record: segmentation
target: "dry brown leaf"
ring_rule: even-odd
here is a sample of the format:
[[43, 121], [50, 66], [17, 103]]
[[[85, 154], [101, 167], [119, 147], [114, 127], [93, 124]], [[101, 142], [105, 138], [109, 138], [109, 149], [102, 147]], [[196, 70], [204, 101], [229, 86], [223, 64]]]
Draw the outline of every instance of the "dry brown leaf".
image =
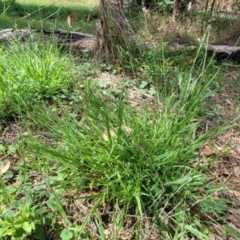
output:
[[232, 214], [227, 214], [226, 217], [227, 220], [231, 222], [234, 226], [238, 228], [239, 231], [240, 227], [240, 218]]
[[66, 143], [63, 141], [61, 141], [57, 144], [59, 144], [59, 146], [63, 148], [66, 147]]
[[0, 174], [1, 176], [7, 172], [11, 164], [11, 163], [9, 160], [4, 166], [0, 168]]
[[213, 233], [210, 233], [209, 236], [210, 239], [213, 240], [225, 240], [225, 239]]
[[234, 172], [236, 176], [236, 177], [240, 178], [240, 166], [236, 166], [235, 168], [234, 166]]
[[108, 141], [109, 139], [108, 140], [108, 136], [105, 131], [104, 133], [103, 131], [102, 136], [102, 137], [104, 141]]
[[240, 160], [240, 154], [235, 152], [235, 151], [232, 150], [231, 152], [231, 156], [236, 159]]
[[22, 136], [28, 136], [30, 134], [28, 133], [30, 132], [26, 131], [22, 133]]
[[238, 198], [239, 203], [240, 201], [240, 191], [230, 190], [229, 189], [228, 193], [235, 197], [237, 200]]
[[206, 156], [207, 157], [212, 155], [215, 154], [215, 151], [212, 149], [207, 145], [205, 145], [201, 153], [201, 156]]
[[222, 174], [229, 175], [232, 173], [229, 168], [227, 168], [225, 164], [221, 162], [218, 162], [213, 165], [213, 166], [215, 170]]
[[[118, 130], [117, 128], [112, 129], [114, 130], [110, 130], [110, 135], [111, 137], [115, 137], [118, 135], [116, 134]], [[109, 138], [107, 132], [103, 132], [102, 135], [102, 137], [104, 141], [109, 141]], [[123, 127], [127, 135], [130, 135], [132, 131], [132, 129], [126, 126]]]
[[236, 147], [236, 149], [235, 149], [239, 156], [240, 154], [240, 147]]

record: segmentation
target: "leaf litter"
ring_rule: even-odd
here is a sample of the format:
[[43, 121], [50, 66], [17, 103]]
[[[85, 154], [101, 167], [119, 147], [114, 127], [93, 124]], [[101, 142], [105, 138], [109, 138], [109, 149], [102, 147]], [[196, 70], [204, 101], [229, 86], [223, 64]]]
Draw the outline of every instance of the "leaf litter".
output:
[[[223, 70], [220, 79], [220, 83], [221, 89], [220, 93], [216, 93], [213, 99], [213, 102], [209, 104], [210, 108], [219, 106], [217, 114], [212, 119], [208, 119], [207, 123], [210, 128], [216, 127], [220, 124], [229, 123], [235, 124], [235, 127], [205, 144], [200, 151], [201, 161], [205, 162], [207, 159], [214, 163], [210, 167], [207, 173], [212, 182], [223, 184], [225, 186], [223, 190], [215, 196], [217, 202], [219, 198], [224, 198], [229, 200], [225, 214], [225, 218], [229, 226], [230, 226], [240, 235], [240, 135], [239, 131], [240, 121], [239, 116], [240, 108], [239, 104], [240, 96], [239, 94], [240, 90], [240, 86], [239, 82], [240, 78], [240, 71], [235, 70], [236, 66], [232, 64], [229, 64], [225, 66], [223, 64]], [[235, 239], [231, 235], [226, 238], [221, 236], [224, 227], [220, 232], [217, 226], [215, 228], [215, 232], [209, 235], [210, 239], [216, 240]]]

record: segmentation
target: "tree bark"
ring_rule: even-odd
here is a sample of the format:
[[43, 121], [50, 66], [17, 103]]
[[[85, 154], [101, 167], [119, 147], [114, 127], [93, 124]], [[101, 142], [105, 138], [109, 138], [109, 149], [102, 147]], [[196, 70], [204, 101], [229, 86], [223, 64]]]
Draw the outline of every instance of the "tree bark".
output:
[[117, 53], [118, 55], [117, 47], [126, 45], [125, 29], [127, 21], [124, 14], [123, 10], [123, 0], [99, 0], [100, 14], [100, 18], [97, 22], [96, 30], [97, 46], [97, 50], [96, 54], [97, 58], [104, 61], [108, 61], [112, 62], [115, 59], [117, 59]]
[[176, 21], [176, 17], [178, 8], [178, 0], [174, 0], [173, 9], [173, 21], [175, 22]]

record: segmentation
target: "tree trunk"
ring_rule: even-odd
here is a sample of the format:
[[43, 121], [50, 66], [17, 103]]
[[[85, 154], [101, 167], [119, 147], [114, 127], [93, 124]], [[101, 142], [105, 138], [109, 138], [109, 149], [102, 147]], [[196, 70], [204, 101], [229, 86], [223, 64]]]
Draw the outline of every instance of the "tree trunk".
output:
[[178, 8], [178, 0], [174, 0], [173, 9], [173, 21], [175, 22], [176, 21], [176, 17]]
[[97, 46], [96, 56], [100, 60], [111, 62], [117, 59], [118, 51], [118, 46], [126, 46], [127, 43], [125, 33], [125, 29], [127, 25], [127, 21], [124, 14], [123, 10], [123, 0], [99, 0], [100, 12], [100, 18], [97, 22], [96, 30]]

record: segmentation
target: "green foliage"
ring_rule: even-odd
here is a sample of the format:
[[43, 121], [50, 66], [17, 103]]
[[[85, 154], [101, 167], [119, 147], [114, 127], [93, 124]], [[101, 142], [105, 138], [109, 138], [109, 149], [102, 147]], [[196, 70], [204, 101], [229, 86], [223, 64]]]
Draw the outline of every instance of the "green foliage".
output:
[[35, 214], [36, 207], [32, 207], [27, 203], [20, 206], [13, 210], [13, 209], [9, 210], [4, 213], [4, 217], [0, 219], [0, 226], [1, 224], [0, 233], [0, 237], [3, 238], [9, 236], [13, 239], [22, 239], [31, 234], [35, 229], [35, 222], [38, 217], [40, 217]]
[[60, 235], [62, 240], [69, 240], [73, 238], [73, 233], [72, 232], [65, 229], [63, 231], [62, 229], [61, 235]]
[[16, 4], [16, 0], [1, 0], [0, 3], [0, 9], [2, 14], [8, 11], [8, 9], [12, 7]]
[[[199, 164], [199, 158], [196, 153], [205, 141], [222, 132], [223, 128], [197, 136], [197, 130], [201, 124], [200, 114], [203, 102], [214, 93], [208, 88], [215, 79], [216, 74], [202, 82], [202, 77], [208, 65], [203, 61], [201, 66], [202, 72], [194, 71], [186, 73], [179, 70], [175, 76], [176, 82], [158, 90], [158, 97], [164, 96], [165, 101], [163, 108], [154, 113], [150, 111], [141, 112], [124, 105], [124, 99], [114, 100], [105, 96], [93, 85], [84, 88], [84, 97], [79, 104], [84, 121], [80, 122], [70, 114], [68, 108], [61, 107], [61, 117], [54, 111], [50, 109], [37, 110], [32, 116], [41, 128], [48, 129], [48, 137], [52, 144], [48, 147], [39, 139], [31, 138], [26, 142], [28, 153], [46, 163], [51, 159], [55, 159], [65, 168], [70, 170], [61, 184], [62, 189], [72, 189], [72, 183], [75, 182], [73, 188], [79, 191], [98, 192], [98, 194], [93, 194], [91, 198], [96, 207], [103, 205], [113, 206], [123, 213], [141, 216], [147, 214], [159, 228], [162, 234], [172, 235], [171, 230], [173, 225], [186, 235], [191, 234], [201, 239], [207, 239], [208, 227], [201, 223], [201, 218], [196, 216], [195, 212], [206, 211], [206, 207], [212, 200], [213, 186], [203, 172], [206, 166]], [[116, 229], [122, 228], [127, 217], [122, 219], [118, 218]], [[85, 225], [92, 218], [96, 219], [91, 211]], [[83, 225], [80, 231], [81, 235], [86, 230]], [[190, 206], [196, 204], [193, 213]], [[146, 87], [146, 83], [142, 81], [142, 88]], [[140, 222], [135, 226], [142, 227]], [[62, 142], [61, 146], [55, 144]], [[60, 101], [59, 106], [63, 106]]]
[[0, 24], [0, 28], [12, 27], [17, 28], [22, 28], [26, 27], [37, 28], [60, 29], [69, 29], [67, 22], [67, 17], [71, 12], [75, 12], [79, 15], [79, 19], [74, 24], [72, 30], [79, 29], [84, 29], [84, 32], [88, 32], [92, 34], [95, 28], [95, 24], [96, 20], [99, 16], [98, 8], [81, 5], [71, 6], [73, 5], [64, 4], [64, 8], [59, 4], [54, 4], [50, 2], [42, 4], [40, 1], [38, 4], [28, 3], [19, 1], [9, 8], [6, 8], [6, 11], [0, 16], [1, 20], [7, 17], [9, 18], [10, 22], [7, 26], [2, 23]]
[[76, 12], [79, 16], [78, 21], [74, 23], [72, 30], [78, 29], [78, 30], [82, 29], [86, 32], [93, 33], [95, 26], [96, 19], [99, 17], [99, 12], [97, 7], [91, 7], [86, 5], [80, 4], [73, 5], [66, 2], [64, 6], [53, 1], [44, 1], [46, 2], [38, 1], [22, 1], [8, 0], [0, 1], [0, 29], [11, 28], [22, 28], [29, 27], [33, 28], [64, 29], [68, 29], [69, 27], [67, 23], [67, 16], [72, 12]]
[[[206, 141], [227, 129], [223, 127], [199, 135], [199, 130], [204, 124], [203, 111], [207, 102], [215, 92], [216, 80], [218, 70], [212, 59], [207, 59], [206, 52], [200, 49], [191, 53], [178, 52], [173, 54], [161, 45], [160, 49], [140, 49], [134, 44], [127, 49], [118, 47], [119, 54], [118, 65], [112, 66], [102, 65], [106, 71], [118, 72], [123, 70], [134, 75], [135, 81], [129, 79], [123, 82], [119, 89], [108, 89], [107, 83], [98, 83], [88, 78], [91, 63], [79, 64], [77, 70], [71, 56], [61, 54], [53, 42], [46, 44], [35, 40], [31, 42], [13, 42], [1, 46], [0, 65], [0, 119], [19, 116], [26, 117], [21, 130], [19, 143], [11, 145], [0, 143], [0, 160], [17, 155], [18, 159], [12, 168], [0, 176], [0, 239], [94, 239], [95, 235], [103, 239], [110, 238], [105, 227], [112, 225], [111, 239], [118, 239], [122, 232], [130, 230], [129, 239], [144, 239], [150, 234], [148, 229], [157, 229], [156, 239], [185, 239], [191, 237], [206, 240], [211, 229], [211, 224], [205, 222], [205, 216], [209, 214], [219, 221], [224, 221], [223, 213], [226, 209], [226, 201], [216, 201], [214, 193], [221, 187], [213, 184], [205, 173], [209, 166], [210, 162], [200, 162], [199, 150]], [[148, 109], [143, 106], [139, 109], [128, 104], [128, 88], [133, 86], [143, 95], [155, 95], [158, 103], [154, 109]], [[232, 227], [225, 225], [224, 234], [238, 237], [238, 233]], [[80, 202], [75, 215], [70, 211], [76, 200]], [[39, 11], [39, 19], [48, 16], [52, 9], [48, 12]], [[81, 83], [76, 84], [75, 78], [82, 78]], [[66, 17], [62, 12], [55, 19]], [[89, 231], [89, 226], [96, 228], [96, 232]], [[1, 126], [0, 130], [3, 138], [5, 129]], [[0, 165], [1, 171], [5, 164], [3, 160]], [[30, 6], [28, 11], [35, 9]]]
[[169, 12], [169, 10], [173, 7], [174, 1], [166, 0], [157, 0], [155, 3], [158, 8], [165, 13]]
[[[25, 239], [30, 236], [35, 237], [34, 239], [44, 239], [48, 238], [51, 234], [59, 237], [60, 234], [52, 231], [56, 231], [59, 228], [55, 221], [51, 212], [45, 206], [38, 204], [33, 205], [33, 202], [28, 197], [26, 202], [22, 201], [17, 201], [12, 205], [10, 209], [7, 209], [0, 205], [0, 212], [1, 216], [0, 221], [0, 235], [1, 239], [14, 239], [18, 240]], [[29, 184], [29, 188], [31, 187]]]
[[[159, 8], [157, 9], [163, 12], [168, 13], [173, 10], [173, 6], [175, 2], [174, 0], [144, 0], [146, 1], [140, 0], [133, 0], [131, 1], [133, 5], [135, 4], [140, 5], [138, 6], [144, 5], [148, 8]], [[186, 0], [180, 0], [178, 1], [177, 2], [177, 6], [178, 10], [182, 11], [185, 10], [189, 2], [195, 3], [194, 2], [196, 1]]]
[[[49, 239], [50, 236], [56, 236], [57, 239], [60, 239], [60, 234], [61, 230], [57, 220], [60, 218], [62, 209], [58, 205], [59, 200], [53, 192], [48, 182], [42, 179], [38, 184], [34, 185], [31, 178], [31, 173], [33, 175], [37, 168], [39, 172], [46, 167], [43, 162], [33, 162], [29, 165], [25, 164], [25, 162], [21, 160], [15, 165], [15, 171], [18, 171], [18, 178], [16, 182], [14, 182], [14, 176], [8, 179], [7, 173], [0, 177], [0, 239], [30, 239], [27, 237], [34, 237], [34, 239]], [[52, 211], [49, 211], [51, 207]], [[59, 190], [58, 194], [60, 194]]]
[[40, 102], [44, 99], [52, 97], [63, 89], [67, 89], [73, 85], [73, 78], [70, 77], [72, 73], [72, 65], [74, 64], [70, 56], [62, 56], [54, 43], [49, 43], [45, 44], [38, 41], [34, 42], [23, 43], [20, 42], [12, 43], [5, 47], [1, 47], [0, 66], [0, 82], [1, 86], [0, 93], [0, 117], [18, 116], [24, 113], [35, 104]]
[[225, 225], [224, 228], [224, 230], [227, 232], [225, 233], [231, 234], [229, 235], [235, 238], [233, 239], [239, 239], [240, 237], [240, 236], [239, 232], [234, 229], [236, 228], [234, 228], [229, 225]]
[[[12, 18], [13, 17], [18, 16], [22, 16], [24, 13], [23, 9], [21, 7], [16, 1], [17, 0], [1, 0], [0, 3], [0, 18], [6, 17], [7, 16]], [[0, 26], [2, 26], [2, 22], [1, 24]]]

